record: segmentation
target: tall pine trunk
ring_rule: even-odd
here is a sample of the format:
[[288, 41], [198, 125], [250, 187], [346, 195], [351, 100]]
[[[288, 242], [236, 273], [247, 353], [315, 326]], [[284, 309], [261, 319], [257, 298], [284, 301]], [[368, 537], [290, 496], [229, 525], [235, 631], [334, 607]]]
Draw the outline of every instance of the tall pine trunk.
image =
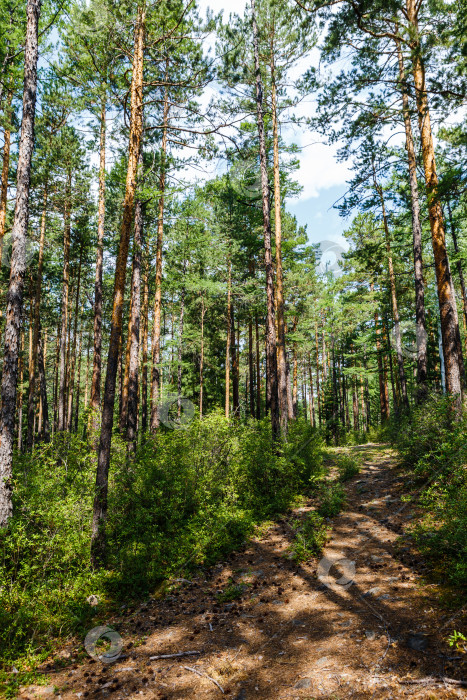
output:
[[[152, 366], [151, 389], [151, 432], [155, 433], [159, 425], [159, 405], [161, 394], [160, 362], [161, 358], [161, 315], [162, 281], [163, 240], [166, 174], [167, 131], [170, 106], [169, 101], [168, 89], [166, 85], [164, 97], [163, 120], [159, 185], [160, 194], [158, 208], [156, 256], [154, 312], [152, 344]], [[166, 63], [166, 81], [168, 81], [168, 57]]]
[[425, 68], [418, 23], [418, 12], [421, 4], [414, 0], [406, 0], [406, 9], [411, 31], [411, 55], [423, 159], [429, 216], [434, 257], [441, 322], [441, 328], [447, 391], [457, 398], [457, 408], [461, 409], [463, 390], [463, 362], [459, 326], [456, 320], [457, 313], [455, 296], [454, 296], [445, 238], [445, 227], [439, 191], [434, 147], [425, 77]]
[[400, 325], [400, 319], [398, 307], [395, 278], [392, 254], [390, 243], [390, 236], [386, 210], [384, 196], [382, 186], [377, 182], [374, 164], [373, 161], [373, 175], [374, 185], [380, 199], [382, 212], [389, 276], [394, 327], [394, 335], [395, 339], [398, 373], [402, 402], [404, 406], [408, 406], [408, 401], [403, 352]]
[[259, 59], [259, 42], [256, 15], [255, 0], [251, 0], [253, 31], [253, 43], [255, 67], [255, 80], [259, 150], [261, 177], [263, 222], [264, 242], [264, 254], [266, 278], [267, 306], [266, 333], [267, 375], [267, 392], [271, 421], [273, 439], [277, 438], [280, 433], [279, 398], [278, 391], [275, 315], [274, 285], [271, 243], [271, 234], [269, 188], [263, 110], [263, 89]]
[[57, 431], [64, 431], [66, 427], [66, 382], [67, 378], [66, 371], [67, 338], [68, 318], [69, 288], [69, 264], [71, 216], [71, 169], [69, 166], [65, 191], [64, 214], [64, 232], [63, 255], [62, 293], [61, 323], [59, 353], [59, 379], [58, 402], [58, 420]]
[[423, 399], [426, 395], [427, 367], [427, 339], [425, 313], [423, 270], [422, 247], [422, 232], [420, 214], [420, 207], [417, 174], [416, 170], [417, 166], [412, 129], [408, 93], [402, 52], [400, 42], [397, 42], [397, 48], [399, 67], [399, 79], [402, 98], [403, 114], [406, 137], [406, 146], [408, 162], [409, 178], [411, 197], [414, 268], [415, 295], [417, 356], [417, 381], [419, 385], [417, 396], [418, 400]]
[[[132, 297], [130, 357], [129, 366], [127, 424], [127, 435], [129, 451], [133, 453], [136, 451], [137, 437], [139, 379], [140, 320], [141, 310], [141, 269], [144, 219], [143, 214], [143, 206], [141, 201], [137, 201], [135, 209], [134, 247], [133, 264], [133, 275], [131, 295]], [[141, 157], [139, 163], [142, 167]]]
[[118, 367], [127, 263], [136, 185], [137, 170], [142, 130], [143, 102], [143, 73], [145, 8], [139, 5], [135, 30], [131, 88], [131, 115], [126, 185], [119, 245], [116, 264], [111, 325], [103, 405], [101, 431], [98, 452], [95, 493], [93, 508], [91, 551], [92, 562], [99, 567], [105, 560], [106, 548], [105, 526], [107, 515], [108, 493], [108, 479], [114, 411], [116, 380]]
[[277, 101], [275, 75], [274, 48], [271, 38], [271, 58], [270, 62], [271, 76], [271, 93], [273, 137], [273, 154], [275, 221], [276, 272], [276, 303], [277, 325], [277, 357], [279, 402], [281, 431], [284, 438], [287, 432], [288, 410], [287, 381], [287, 369], [285, 339], [284, 303], [283, 282], [281, 204], [279, 145], [277, 110]]
[[144, 258], [143, 291], [142, 318], [142, 373], [141, 386], [141, 428], [143, 435], [147, 431], [148, 425], [148, 337], [149, 321], [148, 317], [149, 309], [149, 295], [148, 268], [147, 249], [146, 247]]
[[102, 313], [103, 293], [102, 289], [103, 279], [103, 249], [105, 230], [105, 173], [106, 157], [105, 153], [106, 137], [106, 94], [102, 98], [100, 125], [100, 138], [99, 151], [100, 155], [99, 172], [98, 232], [97, 241], [94, 296], [93, 358], [93, 368], [91, 388], [90, 403], [92, 414], [92, 428], [94, 445], [97, 450], [97, 435], [101, 398], [102, 349]]
[[225, 417], [229, 419], [230, 409], [230, 366], [231, 344], [231, 263], [229, 259], [228, 266], [228, 279], [227, 302], [227, 322], [226, 345], [225, 374]]
[[41, 217], [38, 265], [36, 276], [36, 284], [34, 302], [34, 315], [31, 365], [30, 369], [28, 403], [27, 432], [27, 449], [31, 451], [34, 437], [34, 419], [37, 357], [39, 343], [40, 323], [40, 312], [44, 250], [46, 222], [48, 191], [48, 185], [46, 180], [44, 187], [42, 216]]
[[34, 144], [34, 128], [37, 86], [38, 28], [41, 0], [27, 0], [27, 16], [26, 37], [24, 51], [24, 82], [21, 133], [18, 150], [18, 157], [15, 211], [12, 232], [12, 247], [10, 277], [7, 298], [4, 357], [1, 392], [0, 427], [0, 528], [6, 527], [12, 514], [12, 466], [18, 369], [18, 362], [20, 351], [20, 333], [23, 301], [24, 278], [26, 269], [26, 246], [29, 212], [29, 198], [31, 163]]

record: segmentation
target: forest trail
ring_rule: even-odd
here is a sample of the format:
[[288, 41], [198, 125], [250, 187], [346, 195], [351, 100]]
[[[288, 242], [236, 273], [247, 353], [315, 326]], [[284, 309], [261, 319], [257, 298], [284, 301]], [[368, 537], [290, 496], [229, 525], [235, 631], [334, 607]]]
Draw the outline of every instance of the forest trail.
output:
[[[347, 449], [362, 456], [362, 471], [346, 484], [347, 504], [340, 515], [334, 518], [321, 567], [336, 557], [356, 562], [352, 585], [326, 585], [317, 577], [318, 559], [296, 564], [285, 555], [294, 537], [288, 516], [271, 525], [262, 535], [251, 539], [245, 548], [190, 582], [180, 582], [178, 589], [162, 600], [150, 600], [133, 612], [107, 621], [119, 631], [124, 643], [122, 655], [115, 664], [104, 665], [89, 659], [49, 674], [50, 686], [22, 688], [20, 699], [57, 695], [65, 700], [77, 698], [210, 698], [230, 697], [237, 700], [295, 698], [467, 698], [467, 688], [453, 682], [435, 682], [439, 679], [465, 679], [466, 662], [446, 644], [451, 614], [439, 605], [440, 588], [422, 581], [424, 563], [416, 553], [396, 542], [413, 518], [413, 507], [401, 501], [400, 495], [407, 490], [406, 477], [397, 465], [396, 454], [385, 445], [370, 444]], [[311, 501], [289, 515], [302, 518], [314, 506]], [[150, 657], [189, 651], [198, 653], [178, 658], [154, 659]], [[227, 603], [228, 592], [242, 596]], [[351, 562], [344, 571], [353, 571]], [[224, 603], [218, 597], [223, 590]]]

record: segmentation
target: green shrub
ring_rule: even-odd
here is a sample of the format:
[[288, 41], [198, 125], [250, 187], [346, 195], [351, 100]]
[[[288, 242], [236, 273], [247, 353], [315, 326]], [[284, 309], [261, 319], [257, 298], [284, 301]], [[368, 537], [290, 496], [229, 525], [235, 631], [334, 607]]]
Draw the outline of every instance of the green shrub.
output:
[[290, 548], [293, 559], [298, 562], [305, 561], [314, 556], [320, 555], [327, 539], [327, 529], [322, 516], [315, 511], [311, 511], [303, 521], [296, 520], [294, 524], [295, 535], [295, 539]]
[[360, 473], [361, 468], [359, 463], [357, 459], [350, 455], [346, 454], [342, 454], [337, 456], [337, 468], [339, 473], [339, 477], [340, 481], [344, 482], [349, 480], [355, 476]]
[[450, 397], [434, 395], [398, 422], [394, 420], [390, 427], [392, 441], [400, 452], [403, 464], [411, 473], [419, 491], [419, 502], [425, 512], [422, 522], [414, 529], [413, 535], [422, 552], [431, 560], [433, 568], [456, 585], [465, 585], [467, 581], [467, 444], [465, 437], [467, 430], [467, 418], [465, 414], [457, 419]]
[[[39, 445], [31, 455], [14, 458], [14, 514], [9, 529], [0, 533], [0, 661], [21, 669], [26, 657], [46, 656], [51, 648], [48, 640], [71, 634], [83, 635], [97, 619], [101, 620], [122, 601], [151, 594], [162, 581], [200, 565], [209, 564], [242, 543], [257, 524], [290, 507], [297, 495], [306, 490], [322, 470], [321, 439], [303, 422], [297, 421], [291, 428], [287, 445], [273, 445], [269, 420], [247, 422], [229, 421], [219, 413], [213, 413], [179, 430], [163, 431], [143, 444], [133, 462], [127, 463], [126, 445], [116, 434], [113, 439], [109, 487], [108, 536], [108, 569], [94, 572], [90, 565], [90, 539], [96, 456], [87, 443], [72, 435], [60, 434], [48, 445]], [[93, 609], [85, 599], [93, 593], [101, 602]]]
[[319, 514], [324, 517], [334, 517], [339, 514], [342, 509], [345, 502], [345, 492], [341, 484], [339, 483], [328, 481], [323, 484], [320, 490], [320, 504], [318, 510]]

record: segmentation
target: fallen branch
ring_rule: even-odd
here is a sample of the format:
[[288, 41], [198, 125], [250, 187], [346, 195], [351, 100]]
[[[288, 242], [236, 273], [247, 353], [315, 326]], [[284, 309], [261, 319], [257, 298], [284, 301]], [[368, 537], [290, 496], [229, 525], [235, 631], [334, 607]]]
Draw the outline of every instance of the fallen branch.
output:
[[184, 670], [185, 669], [198, 675], [201, 677], [204, 677], [208, 679], [216, 685], [220, 690], [222, 694], [224, 694], [224, 690], [220, 684], [214, 679], [208, 675], [192, 667], [184, 666]]
[[195, 655], [198, 655], [202, 652], [198, 651], [186, 651], [184, 652], [178, 652], [178, 653], [158, 655], [149, 657], [149, 660], [153, 660], [173, 658], [180, 657]]
[[464, 687], [467, 687], [467, 681], [452, 679], [444, 677], [438, 677], [440, 678], [432, 677], [428, 677], [423, 679], [405, 680], [399, 680], [398, 682], [401, 684], [415, 685], [416, 684], [424, 685], [435, 684], [440, 684], [440, 683], [456, 685]]

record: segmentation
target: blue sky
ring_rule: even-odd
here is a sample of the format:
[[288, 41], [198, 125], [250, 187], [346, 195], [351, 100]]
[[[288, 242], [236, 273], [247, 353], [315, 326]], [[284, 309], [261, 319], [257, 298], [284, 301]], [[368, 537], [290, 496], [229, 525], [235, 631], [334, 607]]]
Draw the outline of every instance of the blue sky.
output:
[[[301, 148], [300, 157], [300, 169], [294, 174], [303, 189], [301, 195], [297, 198], [288, 202], [288, 210], [297, 217], [300, 224], [306, 225], [310, 242], [333, 241], [346, 247], [342, 234], [348, 223], [340, 217], [338, 213], [332, 206], [346, 191], [346, 182], [349, 178], [349, 172], [346, 164], [337, 161], [335, 148], [324, 143], [321, 136], [309, 130], [287, 128], [281, 132], [286, 141], [297, 144]], [[216, 13], [224, 10], [224, 21], [232, 11], [242, 15], [249, 0], [237, 0], [230, 2], [223, 0], [198, 0], [198, 7], [203, 16], [209, 6]], [[319, 52], [314, 48], [308, 57], [297, 66], [294, 72], [301, 73], [311, 65], [318, 65]], [[313, 113], [314, 109], [313, 95], [299, 105], [296, 115], [307, 116]]]

